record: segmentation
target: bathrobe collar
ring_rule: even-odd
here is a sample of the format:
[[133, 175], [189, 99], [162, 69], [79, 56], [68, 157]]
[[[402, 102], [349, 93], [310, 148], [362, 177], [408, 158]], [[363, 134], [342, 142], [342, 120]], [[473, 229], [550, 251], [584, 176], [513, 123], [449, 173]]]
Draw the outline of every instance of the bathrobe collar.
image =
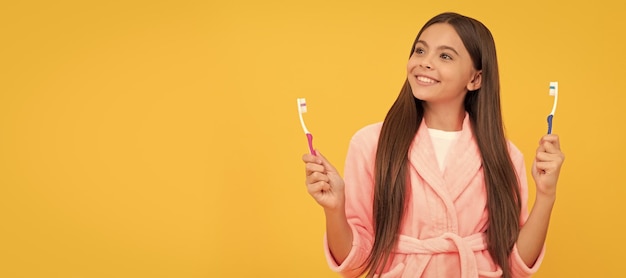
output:
[[445, 170], [442, 172], [439, 168], [433, 144], [428, 129], [424, 120], [422, 120], [416, 136], [413, 141], [409, 151], [409, 158], [411, 166], [426, 183], [430, 185], [440, 198], [444, 199], [444, 202], [451, 204], [456, 197], [463, 192], [465, 188], [480, 170], [482, 165], [482, 161], [480, 153], [473, 134], [470, 118], [468, 113], [466, 112], [461, 131], [455, 142], [452, 143], [445, 159]]

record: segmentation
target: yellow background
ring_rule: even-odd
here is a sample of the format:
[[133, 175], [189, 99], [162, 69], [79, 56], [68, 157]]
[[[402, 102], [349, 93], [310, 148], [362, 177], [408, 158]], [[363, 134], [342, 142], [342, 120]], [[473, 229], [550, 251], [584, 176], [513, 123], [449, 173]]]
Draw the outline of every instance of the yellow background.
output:
[[296, 97], [306, 97], [309, 111], [304, 117], [318, 147], [341, 170], [349, 139], [361, 126], [382, 120], [401, 87], [411, 43], [422, 24], [436, 13], [455, 10], [483, 21], [495, 35], [501, 71], [504, 116], [509, 138], [524, 152], [529, 167], [537, 142], [546, 130], [545, 120], [554, 99], [548, 95], [548, 82], [559, 81], [560, 97], [554, 124], [567, 157], [560, 179], [558, 199], [548, 237], [548, 252], [537, 277], [621, 277], [624, 267], [626, 194], [623, 171], [626, 160], [624, 124], [625, 28], [626, 7], [623, 1], [553, 1], [264, 1], [142, 1], [5, 1], [0, 8], [0, 277], [336, 277], [325, 264], [322, 248], [324, 225], [322, 211], [306, 193], [301, 155], [308, 150], [297, 116]]

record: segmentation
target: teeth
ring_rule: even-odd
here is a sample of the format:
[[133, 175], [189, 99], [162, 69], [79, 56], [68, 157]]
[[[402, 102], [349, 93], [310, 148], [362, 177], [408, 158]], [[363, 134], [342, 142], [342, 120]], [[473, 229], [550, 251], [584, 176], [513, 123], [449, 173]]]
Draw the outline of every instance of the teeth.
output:
[[435, 83], [436, 81], [427, 77], [422, 76], [418, 76], [417, 79], [419, 81], [427, 83]]

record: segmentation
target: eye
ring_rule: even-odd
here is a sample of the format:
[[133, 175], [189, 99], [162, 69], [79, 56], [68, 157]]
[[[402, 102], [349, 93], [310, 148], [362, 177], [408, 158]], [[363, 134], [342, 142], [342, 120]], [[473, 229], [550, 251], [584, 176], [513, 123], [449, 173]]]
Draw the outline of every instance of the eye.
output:
[[446, 53], [441, 53], [440, 55], [440, 59], [441, 58], [445, 60], [452, 60], [452, 56]]
[[423, 54], [425, 52], [424, 49], [420, 48], [421, 47], [416, 47], [414, 51], [416, 54]]

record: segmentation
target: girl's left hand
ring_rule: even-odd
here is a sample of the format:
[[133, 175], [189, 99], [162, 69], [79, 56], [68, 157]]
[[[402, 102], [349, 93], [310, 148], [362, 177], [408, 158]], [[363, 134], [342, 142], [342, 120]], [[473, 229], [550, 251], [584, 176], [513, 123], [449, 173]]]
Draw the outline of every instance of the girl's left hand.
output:
[[540, 194], [554, 198], [556, 195], [556, 187], [561, 168], [565, 158], [564, 154], [560, 151], [560, 144], [558, 135], [553, 134], [549, 134], [542, 137], [539, 143], [539, 147], [537, 148], [536, 155], [532, 168], [532, 176], [535, 181], [538, 195]]

